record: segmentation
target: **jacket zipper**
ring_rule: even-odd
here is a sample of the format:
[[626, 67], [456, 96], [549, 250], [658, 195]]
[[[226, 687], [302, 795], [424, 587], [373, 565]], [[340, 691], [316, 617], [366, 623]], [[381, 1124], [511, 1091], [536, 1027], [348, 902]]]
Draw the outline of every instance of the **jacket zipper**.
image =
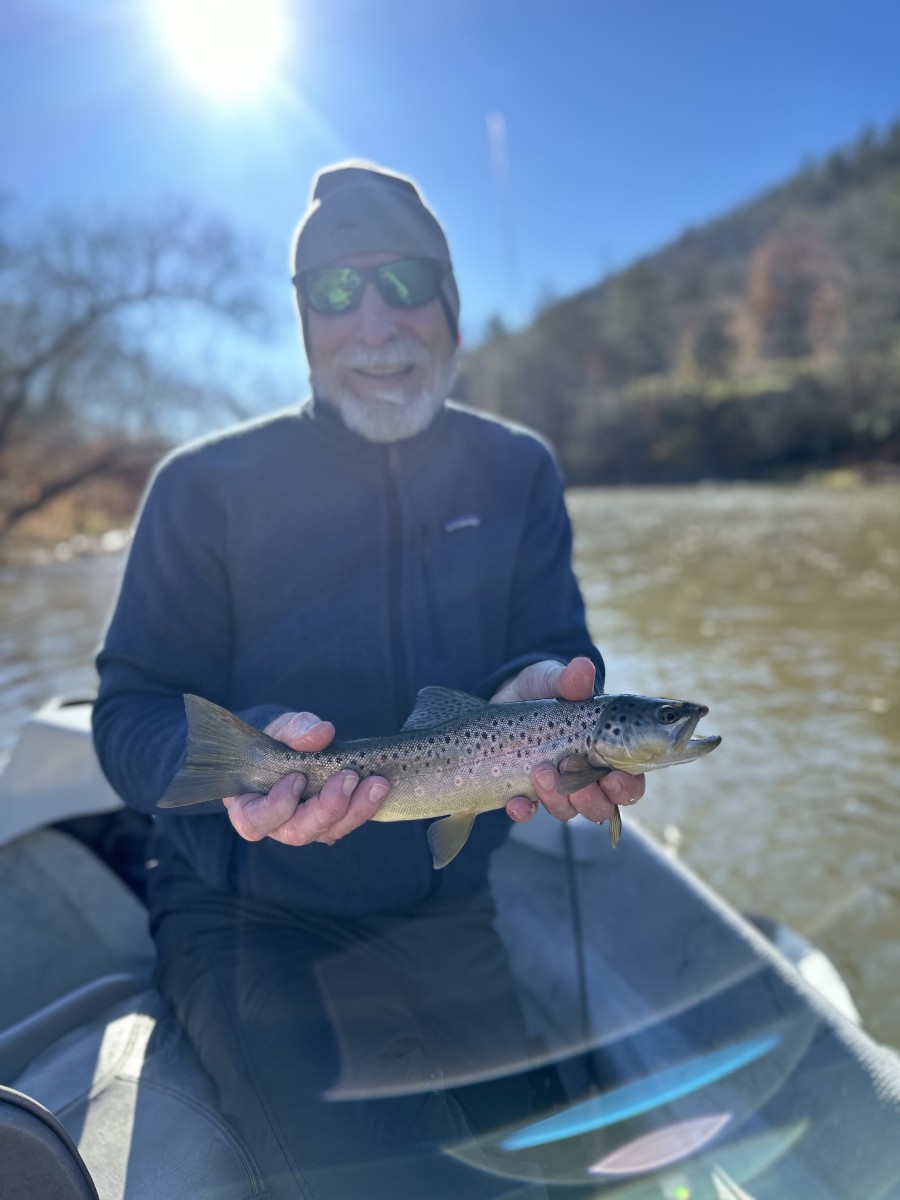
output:
[[399, 461], [397, 447], [392, 444], [387, 447], [386, 468], [386, 490], [389, 528], [389, 601], [393, 678], [394, 710], [398, 725], [407, 719], [409, 706], [408, 686], [408, 669], [402, 615], [403, 529], [396, 483], [396, 471]]
[[[403, 632], [403, 615], [401, 607], [403, 576], [403, 527], [396, 478], [399, 456], [395, 445], [389, 444], [386, 460], [386, 490], [389, 526], [389, 596], [395, 715], [398, 729], [410, 714], [411, 700], [409, 693], [409, 675], [406, 649]], [[430, 899], [439, 893], [442, 881], [442, 872], [432, 870], [427, 868], [427, 883], [424, 899]], [[428, 854], [427, 834], [424, 824], [420, 822], [423, 851]]]
[[426, 596], [426, 603], [433, 647], [436, 657], [443, 658], [445, 653], [443, 636], [438, 614], [438, 606], [432, 562], [432, 539], [430, 530], [426, 525], [423, 529], [422, 538], [422, 563]]

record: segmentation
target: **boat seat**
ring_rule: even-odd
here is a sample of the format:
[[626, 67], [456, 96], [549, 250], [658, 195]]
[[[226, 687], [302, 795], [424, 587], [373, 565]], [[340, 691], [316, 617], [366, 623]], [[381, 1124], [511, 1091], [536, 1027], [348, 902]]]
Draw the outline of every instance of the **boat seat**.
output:
[[51, 1113], [29, 1097], [0, 1085], [0, 1161], [3, 1171], [2, 1196], [11, 1200], [98, 1200], [98, 1195], [82, 1159], [67, 1133]]
[[10, 1027], [95, 979], [118, 974], [137, 976], [151, 983], [155, 960], [155, 948], [148, 932], [146, 910], [130, 889], [87, 846], [57, 829], [38, 829], [0, 847], [0, 920], [3, 930], [3, 951], [0, 957], [0, 1030]]
[[0, 1031], [0, 1080], [14, 1079], [37, 1057], [62, 1037], [81, 1025], [95, 1018], [120, 1000], [133, 996], [147, 987], [146, 981], [128, 974], [114, 974], [93, 980], [26, 1017], [10, 1028]]
[[[96, 1195], [91, 1189], [76, 1191], [80, 1160], [86, 1165], [100, 1200], [252, 1200], [267, 1195], [249, 1153], [218, 1114], [214, 1090], [163, 998], [150, 987], [105, 1006], [98, 1002], [128, 988], [122, 975], [82, 989], [7, 1031], [0, 1046], [0, 1066], [12, 1063], [25, 1044], [33, 1051], [41, 1035], [54, 1038], [11, 1080], [12, 1088], [26, 1098], [18, 1111], [7, 1089], [0, 1107], [0, 1142], [4, 1172], [2, 1194], [15, 1199], [78, 1200]], [[22, 1173], [39, 1170], [33, 1150], [41, 1138], [62, 1179], [56, 1191], [42, 1185], [42, 1176], [28, 1177], [22, 1189], [7, 1191], [6, 1162], [22, 1162]], [[89, 1008], [101, 1009], [85, 1020]]]
[[7, 1085], [0, 1096], [0, 1195], [5, 1200], [188, 1200], [248, 1200], [265, 1194], [252, 1159], [218, 1114], [214, 1089], [162, 997], [150, 984], [155, 951], [147, 930], [147, 912], [128, 888], [83, 843], [57, 830], [38, 829], [0, 847], [0, 912], [5, 936], [0, 960], [0, 1083]]

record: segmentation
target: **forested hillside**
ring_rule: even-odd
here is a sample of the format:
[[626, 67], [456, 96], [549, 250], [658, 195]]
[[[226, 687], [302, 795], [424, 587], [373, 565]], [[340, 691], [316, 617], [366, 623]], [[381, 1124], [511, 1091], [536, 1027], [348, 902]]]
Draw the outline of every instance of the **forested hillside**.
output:
[[[900, 473], [900, 122], [800, 171], [794, 178], [575, 295], [544, 307], [525, 330], [510, 334], [496, 321], [482, 344], [466, 354], [456, 396], [534, 426], [553, 440], [571, 483], [679, 481], [796, 475], [837, 465]], [[261, 338], [269, 322], [248, 249], [234, 231], [190, 209], [160, 211], [148, 218], [48, 219], [22, 231], [8, 220], [0, 240], [0, 541], [7, 552], [14, 538], [55, 540], [128, 522], [151, 466], [169, 443], [179, 415], [208, 411], [221, 421], [247, 409], [227, 377], [188, 377], [176, 368], [169, 348], [182, 321], [204, 321], [226, 341], [235, 333]]]
[[571, 482], [672, 481], [788, 474], [838, 465], [900, 465], [900, 121], [882, 134], [865, 133], [853, 146], [805, 167], [793, 178], [707, 225], [689, 230], [672, 243], [575, 296], [547, 305], [523, 331], [511, 335], [496, 321], [484, 343], [466, 356], [457, 392], [472, 403], [534, 426], [554, 441]]

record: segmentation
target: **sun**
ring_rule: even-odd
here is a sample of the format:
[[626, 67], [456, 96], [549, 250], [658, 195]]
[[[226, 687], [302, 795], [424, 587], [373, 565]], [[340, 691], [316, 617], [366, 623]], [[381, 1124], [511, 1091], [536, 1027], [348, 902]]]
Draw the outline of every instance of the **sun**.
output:
[[257, 97], [273, 83], [280, 62], [286, 51], [288, 39], [288, 23], [283, 0], [153, 0], [154, 18], [175, 67], [193, 85], [214, 99], [225, 101], [240, 101]]

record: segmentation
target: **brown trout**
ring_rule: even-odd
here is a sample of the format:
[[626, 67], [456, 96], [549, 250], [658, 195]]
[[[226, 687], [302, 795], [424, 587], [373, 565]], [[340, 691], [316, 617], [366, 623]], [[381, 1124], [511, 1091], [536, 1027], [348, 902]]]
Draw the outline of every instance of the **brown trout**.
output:
[[[722, 738], [691, 736], [708, 707], [684, 701], [628, 695], [605, 695], [584, 701], [544, 700], [493, 705], [467, 693], [429, 686], [420, 691], [412, 713], [398, 734], [331, 743], [323, 752], [300, 752], [244, 723], [225, 709], [195, 695], [185, 695], [188, 731], [185, 759], [158, 805], [166, 809], [249, 792], [266, 793], [287, 773], [301, 772], [307, 777], [302, 799], [316, 794], [331, 775], [344, 768], [361, 776], [382, 775], [392, 786], [374, 821], [393, 821], [436, 818], [427, 831], [435, 868], [447, 865], [463, 847], [478, 813], [503, 807], [513, 795], [533, 795], [530, 770], [542, 763], [563, 764], [559, 792], [569, 795], [615, 770], [636, 774], [694, 760], [714, 750]], [[618, 808], [610, 820], [610, 839], [615, 848], [622, 828]]]

